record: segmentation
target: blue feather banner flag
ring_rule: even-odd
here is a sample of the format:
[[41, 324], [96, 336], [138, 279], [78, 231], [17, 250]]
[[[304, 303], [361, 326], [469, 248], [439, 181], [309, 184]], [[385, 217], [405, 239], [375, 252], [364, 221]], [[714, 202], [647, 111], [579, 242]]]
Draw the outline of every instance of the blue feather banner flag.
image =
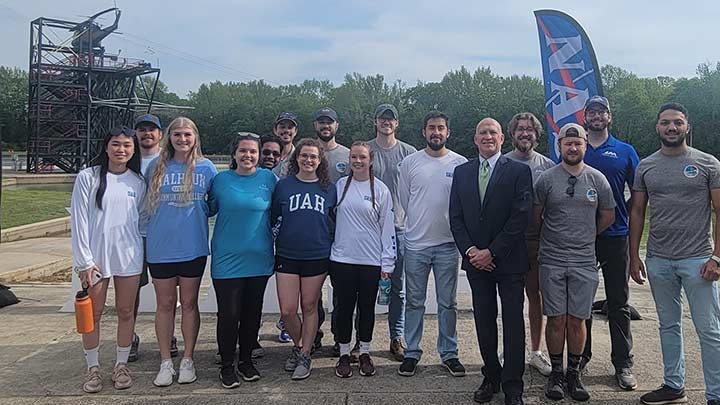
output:
[[557, 134], [562, 126], [568, 123], [583, 124], [583, 111], [586, 100], [595, 95], [603, 95], [599, 66], [593, 48], [587, 35], [581, 26], [571, 16], [556, 10], [536, 10], [535, 14], [538, 30], [541, 54], [545, 100], [545, 105], [548, 140], [548, 149], [552, 159], [558, 162], [559, 156], [556, 140]]

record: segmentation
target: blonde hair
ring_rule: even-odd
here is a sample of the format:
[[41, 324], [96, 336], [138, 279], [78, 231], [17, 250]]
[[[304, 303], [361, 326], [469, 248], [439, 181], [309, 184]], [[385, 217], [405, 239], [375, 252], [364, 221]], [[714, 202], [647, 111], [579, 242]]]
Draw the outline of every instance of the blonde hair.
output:
[[148, 191], [146, 202], [148, 208], [150, 212], [154, 212], [157, 207], [160, 194], [160, 190], [162, 182], [167, 170], [168, 162], [174, 158], [175, 150], [170, 139], [173, 131], [179, 128], [190, 128], [195, 136], [195, 143], [190, 152], [186, 163], [187, 165], [183, 181], [182, 202], [189, 202], [193, 191], [194, 177], [194, 173], [196, 162], [204, 159], [202, 154], [199, 133], [196, 125], [191, 119], [184, 117], [176, 117], [168, 126], [162, 141], [162, 148], [157, 160], [153, 174], [148, 187]]

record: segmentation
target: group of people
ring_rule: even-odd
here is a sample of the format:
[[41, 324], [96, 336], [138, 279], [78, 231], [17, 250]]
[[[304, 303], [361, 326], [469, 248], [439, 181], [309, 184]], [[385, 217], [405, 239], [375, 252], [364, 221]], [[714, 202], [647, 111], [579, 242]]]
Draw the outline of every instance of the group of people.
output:
[[[494, 118], [483, 118], [475, 127], [474, 141], [479, 155], [470, 161], [445, 146], [451, 134], [449, 116], [433, 110], [424, 117], [422, 133], [426, 146], [420, 151], [396, 138], [400, 115], [393, 105], [381, 104], [372, 115], [376, 138], [344, 147], [335, 141], [340, 119], [332, 108], [322, 107], [312, 116], [316, 138], [296, 142], [298, 118], [290, 112], [279, 113], [270, 136], [240, 133], [233, 143], [230, 169], [219, 173], [201, 153], [199, 133], [193, 121], [182, 117], [173, 120], [163, 134], [159, 119], [151, 114], [137, 118], [135, 128], [118, 127], [108, 133], [96, 165], [79, 173], [72, 197], [72, 237], [75, 266], [93, 301], [96, 326], [100, 321], [110, 276], [114, 281], [118, 322], [117, 355], [112, 380], [117, 390], [133, 385], [127, 362], [137, 356], [138, 337], [134, 333], [139, 286], [147, 283], [146, 266], [149, 270], [158, 300], [155, 327], [162, 361], [154, 385], [172, 385], [176, 374], [172, 358], [177, 351], [173, 328], [179, 287], [183, 357], [177, 373], [178, 383], [192, 383], [196, 378], [192, 357], [200, 323], [197, 298], [208, 255], [217, 304], [217, 336], [221, 384], [228, 389], [261, 378], [251, 359], [257, 350], [264, 294], [269, 277], [275, 274], [281, 315], [281, 337], [293, 343], [284, 367], [296, 381], [311, 376], [313, 352], [321, 346], [324, 317], [320, 291], [328, 274], [333, 287], [331, 325], [337, 377], [352, 377], [354, 361], [361, 376], [376, 374], [370, 353], [379, 280], [390, 280], [388, 323], [391, 355], [399, 362], [398, 375], [413, 376], [423, 353], [421, 346], [427, 287], [432, 269], [438, 308], [437, 351], [444, 367], [455, 377], [466, 375], [457, 350], [457, 288], [459, 268], [467, 272], [484, 379], [474, 395], [475, 402], [488, 402], [502, 389], [506, 404], [523, 404], [525, 362], [547, 377], [546, 398], [586, 401], [591, 397], [581, 379], [591, 357], [591, 310], [602, 269], [607, 299], [613, 363], [617, 385], [626, 391], [638, 388], [633, 366], [628, 277], [642, 284], [648, 276], [659, 319], [665, 379], [661, 387], [640, 397], [644, 404], [686, 403], [681, 320], [684, 288], [701, 346], [708, 404], [720, 404], [720, 311], [717, 288], [720, 243], [711, 241], [711, 210], [720, 210], [720, 161], [687, 145], [689, 115], [684, 106], [671, 102], [660, 107], [656, 127], [662, 148], [641, 162], [633, 147], [610, 135], [612, 116], [608, 99], [595, 95], [584, 105], [584, 125], [568, 124], [557, 130], [558, 165], [535, 150], [544, 129], [533, 113], [517, 113], [506, 127], [514, 149], [503, 155], [504, 129]], [[103, 388], [98, 359], [99, 328], [82, 338], [89, 372], [82, 389], [95, 393]], [[652, 205], [646, 264], [640, 259], [640, 244], [647, 204]], [[528, 296], [530, 344], [527, 360], [523, 307]], [[503, 353], [498, 356], [498, 296], [502, 309]], [[217, 215], [211, 241], [207, 218]], [[542, 351], [543, 329], [549, 357]]]

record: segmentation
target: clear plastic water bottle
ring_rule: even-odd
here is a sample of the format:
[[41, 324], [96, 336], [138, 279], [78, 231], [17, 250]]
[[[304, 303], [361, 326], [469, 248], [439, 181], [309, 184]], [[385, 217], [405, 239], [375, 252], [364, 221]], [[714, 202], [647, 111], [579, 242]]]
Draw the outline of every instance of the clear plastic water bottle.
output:
[[379, 292], [378, 290], [377, 305], [388, 305], [391, 287], [391, 279], [384, 279], [380, 278], [378, 285]]

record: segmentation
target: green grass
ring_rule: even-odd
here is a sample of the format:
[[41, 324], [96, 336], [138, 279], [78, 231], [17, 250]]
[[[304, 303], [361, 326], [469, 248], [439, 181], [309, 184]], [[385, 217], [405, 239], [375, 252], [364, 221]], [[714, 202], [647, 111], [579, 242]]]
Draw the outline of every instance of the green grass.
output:
[[71, 191], [63, 191], [28, 189], [3, 189], [2, 191], [2, 213], [1, 224], [3, 230], [9, 228], [56, 218], [64, 217], [69, 215], [65, 208], [70, 206]]

